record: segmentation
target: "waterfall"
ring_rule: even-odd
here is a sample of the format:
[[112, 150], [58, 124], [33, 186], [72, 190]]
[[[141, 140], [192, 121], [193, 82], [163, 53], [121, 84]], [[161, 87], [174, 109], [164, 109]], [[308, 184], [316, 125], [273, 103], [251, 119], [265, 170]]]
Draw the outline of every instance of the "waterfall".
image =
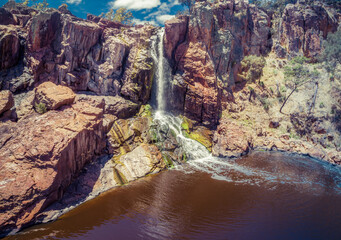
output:
[[166, 101], [167, 97], [166, 94], [167, 86], [169, 86], [170, 78], [171, 74], [166, 72], [170, 70], [167, 65], [167, 61], [164, 56], [164, 46], [163, 42], [165, 31], [162, 27], [158, 32], [152, 43], [152, 56], [157, 67], [155, 75], [156, 87], [156, 96], [157, 110], [154, 116], [154, 122], [158, 124], [160, 129], [168, 129], [176, 134], [176, 139], [182, 149], [186, 154], [188, 160], [195, 160], [209, 158], [212, 156], [207, 149], [203, 145], [196, 141], [186, 137], [184, 135], [181, 128], [182, 120], [178, 117], [174, 116], [166, 111], [167, 110]]
[[156, 98], [157, 110], [160, 111], [165, 111], [165, 93], [164, 95], [166, 83], [165, 82], [165, 73], [164, 68], [165, 70], [164, 63], [165, 65], [164, 52], [164, 46], [163, 42], [164, 34], [164, 28], [161, 28], [158, 33], [155, 40], [152, 43], [152, 55], [153, 59], [157, 66], [155, 75], [156, 79], [156, 85], [157, 89], [156, 94]]

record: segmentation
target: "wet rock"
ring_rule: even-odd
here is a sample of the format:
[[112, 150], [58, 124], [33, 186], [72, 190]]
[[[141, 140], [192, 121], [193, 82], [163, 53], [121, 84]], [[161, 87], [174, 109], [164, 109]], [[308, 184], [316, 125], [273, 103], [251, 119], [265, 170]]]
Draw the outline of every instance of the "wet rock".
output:
[[64, 190], [79, 173], [85, 164], [91, 161], [95, 155], [101, 154], [105, 146], [102, 122], [103, 111], [83, 103], [78, 103], [70, 107], [66, 107], [59, 111], [50, 111], [43, 115], [33, 115], [14, 124], [8, 125], [0, 125], [0, 132], [6, 134], [0, 134], [1, 143], [0, 150], [0, 209], [1, 213], [0, 220], [0, 235], [14, 229], [18, 229], [25, 226], [34, 220], [36, 215], [52, 203], [62, 197]]
[[137, 179], [147, 175], [148, 174], [156, 173], [166, 168], [166, 166], [162, 158], [161, 153], [156, 146], [152, 145], [142, 144], [131, 152], [121, 157], [116, 163], [115, 167], [116, 177], [122, 181], [122, 183], [126, 183]]
[[69, 105], [73, 103], [75, 99], [76, 95], [74, 93], [70, 88], [63, 86], [58, 86], [51, 82], [45, 82], [37, 87], [35, 91], [35, 103], [40, 104], [40, 103], [45, 104], [47, 110], [55, 110], [65, 105]]
[[0, 115], [9, 110], [14, 106], [14, 100], [13, 96], [11, 92], [7, 90], [2, 90], [4, 91], [0, 91]]

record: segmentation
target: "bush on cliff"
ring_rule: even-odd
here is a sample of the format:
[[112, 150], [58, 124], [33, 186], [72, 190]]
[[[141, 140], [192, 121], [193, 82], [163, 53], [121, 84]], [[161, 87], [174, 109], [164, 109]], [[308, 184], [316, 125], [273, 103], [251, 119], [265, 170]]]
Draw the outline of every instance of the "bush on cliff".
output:
[[249, 82], [254, 82], [257, 80], [259, 80], [262, 75], [264, 66], [265, 66], [266, 62], [264, 58], [265, 57], [260, 57], [253, 55], [249, 55], [244, 58], [241, 63], [241, 74], [238, 75], [243, 79]]
[[120, 8], [116, 10], [116, 12], [112, 9], [107, 13], [106, 14], [102, 13], [99, 17], [103, 17], [111, 21], [113, 21], [121, 23], [128, 25], [131, 25], [132, 23], [133, 16], [132, 13], [125, 8]]

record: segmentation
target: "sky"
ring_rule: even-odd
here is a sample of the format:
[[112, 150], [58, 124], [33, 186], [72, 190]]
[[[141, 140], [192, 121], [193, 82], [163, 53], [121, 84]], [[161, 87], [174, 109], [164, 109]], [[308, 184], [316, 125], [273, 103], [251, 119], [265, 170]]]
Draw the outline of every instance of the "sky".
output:
[[[102, 12], [107, 13], [111, 8], [116, 9], [122, 7], [126, 8], [132, 12], [135, 18], [134, 22], [137, 24], [144, 23], [148, 21], [155, 25], [163, 25], [165, 20], [172, 18], [179, 10], [183, 10], [183, 8], [179, 2], [179, 0], [47, 0], [50, 6], [54, 8], [58, 8], [61, 4], [66, 3], [69, 9], [72, 13], [78, 17], [82, 18], [86, 18], [86, 14], [89, 13], [96, 15], [100, 15]], [[1, 6], [7, 2], [7, 0], [0, 0], [0, 4]], [[15, 0], [18, 2], [21, 0]]]

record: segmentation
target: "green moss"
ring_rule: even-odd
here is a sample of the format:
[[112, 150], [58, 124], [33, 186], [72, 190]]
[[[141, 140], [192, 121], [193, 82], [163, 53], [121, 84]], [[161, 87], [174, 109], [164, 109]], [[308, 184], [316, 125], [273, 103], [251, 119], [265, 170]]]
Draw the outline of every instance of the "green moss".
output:
[[141, 117], [152, 117], [152, 110], [153, 110], [151, 106], [152, 105], [146, 104], [148, 105], [142, 105], [141, 107], [138, 115]]
[[162, 157], [164, 161], [167, 166], [167, 168], [173, 168], [174, 166], [173, 162], [167, 154], [162, 154]]
[[187, 162], [187, 157], [186, 153], [183, 153], [182, 160], [183, 162]]
[[198, 142], [204, 146], [211, 152], [212, 150], [212, 144], [211, 140], [200, 134], [196, 132], [193, 132], [189, 134], [189, 138], [190, 138]]

